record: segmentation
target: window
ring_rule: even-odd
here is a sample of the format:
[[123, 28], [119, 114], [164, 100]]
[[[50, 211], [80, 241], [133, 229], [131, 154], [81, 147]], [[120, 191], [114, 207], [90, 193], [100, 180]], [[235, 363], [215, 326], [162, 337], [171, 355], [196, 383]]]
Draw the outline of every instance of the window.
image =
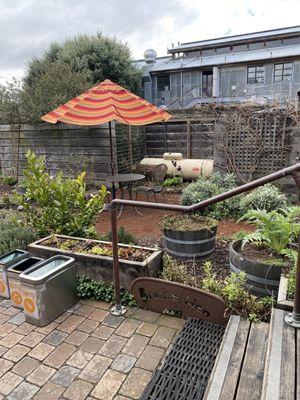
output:
[[161, 91], [170, 90], [170, 76], [168, 75], [158, 75], [157, 78], [157, 91]]
[[279, 64], [275, 64], [274, 69], [274, 82], [292, 81], [293, 66], [293, 63], [281, 63]]
[[264, 83], [265, 81], [265, 67], [263, 66], [252, 66], [247, 68], [247, 83], [249, 84]]

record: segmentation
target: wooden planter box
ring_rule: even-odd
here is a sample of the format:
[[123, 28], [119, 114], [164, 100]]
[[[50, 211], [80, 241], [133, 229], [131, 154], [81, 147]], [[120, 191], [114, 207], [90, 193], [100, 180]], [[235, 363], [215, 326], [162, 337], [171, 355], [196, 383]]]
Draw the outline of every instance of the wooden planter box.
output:
[[294, 302], [290, 299], [288, 297], [288, 278], [282, 274], [281, 275], [278, 294], [276, 308], [277, 308], [288, 311], [292, 311]]
[[[98, 281], [102, 281], [113, 282], [113, 258], [109, 256], [96, 255], [92, 254], [86, 254], [50, 247], [42, 243], [52, 237], [48, 236], [33, 243], [28, 246], [28, 251], [32, 254], [42, 258], [48, 258], [55, 255], [60, 254], [68, 256], [72, 256], [75, 260], [76, 272], [79, 275], [86, 275]], [[158, 249], [131, 245], [119, 244], [120, 247], [129, 247], [133, 248], [144, 249], [152, 253], [143, 262], [119, 259], [120, 277], [121, 285], [127, 289], [129, 289], [133, 280], [139, 277], [143, 277], [147, 276], [152, 277], [158, 277], [161, 267], [162, 255], [162, 251]], [[56, 237], [66, 239], [85, 241], [91, 242], [90, 239], [79, 238], [62, 235], [55, 235]], [[92, 240], [96, 245], [107, 244], [111, 244], [111, 242]]]

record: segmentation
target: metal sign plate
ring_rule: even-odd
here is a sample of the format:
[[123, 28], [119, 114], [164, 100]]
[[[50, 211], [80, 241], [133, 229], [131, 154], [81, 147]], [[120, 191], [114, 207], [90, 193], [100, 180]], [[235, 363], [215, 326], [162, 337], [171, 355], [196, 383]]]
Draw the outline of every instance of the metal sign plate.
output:
[[208, 292], [185, 285], [160, 279], [143, 277], [135, 279], [131, 286], [131, 292], [135, 298], [139, 306], [143, 308], [161, 313], [167, 310], [179, 312], [183, 318], [193, 317], [213, 323], [221, 325], [225, 325], [228, 320], [224, 317], [225, 309], [225, 303], [221, 298]]

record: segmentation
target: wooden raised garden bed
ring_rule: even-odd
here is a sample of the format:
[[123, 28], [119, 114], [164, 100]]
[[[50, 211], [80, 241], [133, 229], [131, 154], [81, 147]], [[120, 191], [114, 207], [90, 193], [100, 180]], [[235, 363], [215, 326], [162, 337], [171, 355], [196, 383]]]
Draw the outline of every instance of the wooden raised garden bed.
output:
[[294, 305], [293, 299], [290, 298], [288, 294], [288, 280], [287, 276], [284, 275], [286, 274], [281, 274], [279, 288], [276, 307], [277, 308], [288, 311], [292, 311], [293, 309], [293, 303]]
[[[85, 275], [99, 281], [104, 281], [113, 282], [113, 263], [111, 242], [72, 237], [63, 235], [52, 235], [34, 242], [28, 246], [28, 251], [35, 255], [43, 258], [47, 258], [57, 254], [61, 254], [74, 257], [76, 262], [76, 273], [79, 275]], [[119, 255], [120, 277], [121, 285], [128, 289], [135, 278], [147, 276], [158, 277], [161, 268], [162, 251], [158, 249], [138, 246], [134, 245], [119, 244]]]

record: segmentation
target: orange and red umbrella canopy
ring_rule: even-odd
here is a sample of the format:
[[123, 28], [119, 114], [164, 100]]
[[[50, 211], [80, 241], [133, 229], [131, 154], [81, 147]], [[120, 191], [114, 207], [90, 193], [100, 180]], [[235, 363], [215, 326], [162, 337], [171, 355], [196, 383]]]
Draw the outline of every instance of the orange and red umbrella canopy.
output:
[[168, 120], [172, 116], [168, 112], [153, 105], [122, 87], [114, 83], [107, 79], [101, 83], [95, 86], [61, 106], [50, 112], [40, 119], [50, 123], [62, 122], [72, 124], [87, 126], [103, 124], [114, 120], [129, 125], [144, 125]]

